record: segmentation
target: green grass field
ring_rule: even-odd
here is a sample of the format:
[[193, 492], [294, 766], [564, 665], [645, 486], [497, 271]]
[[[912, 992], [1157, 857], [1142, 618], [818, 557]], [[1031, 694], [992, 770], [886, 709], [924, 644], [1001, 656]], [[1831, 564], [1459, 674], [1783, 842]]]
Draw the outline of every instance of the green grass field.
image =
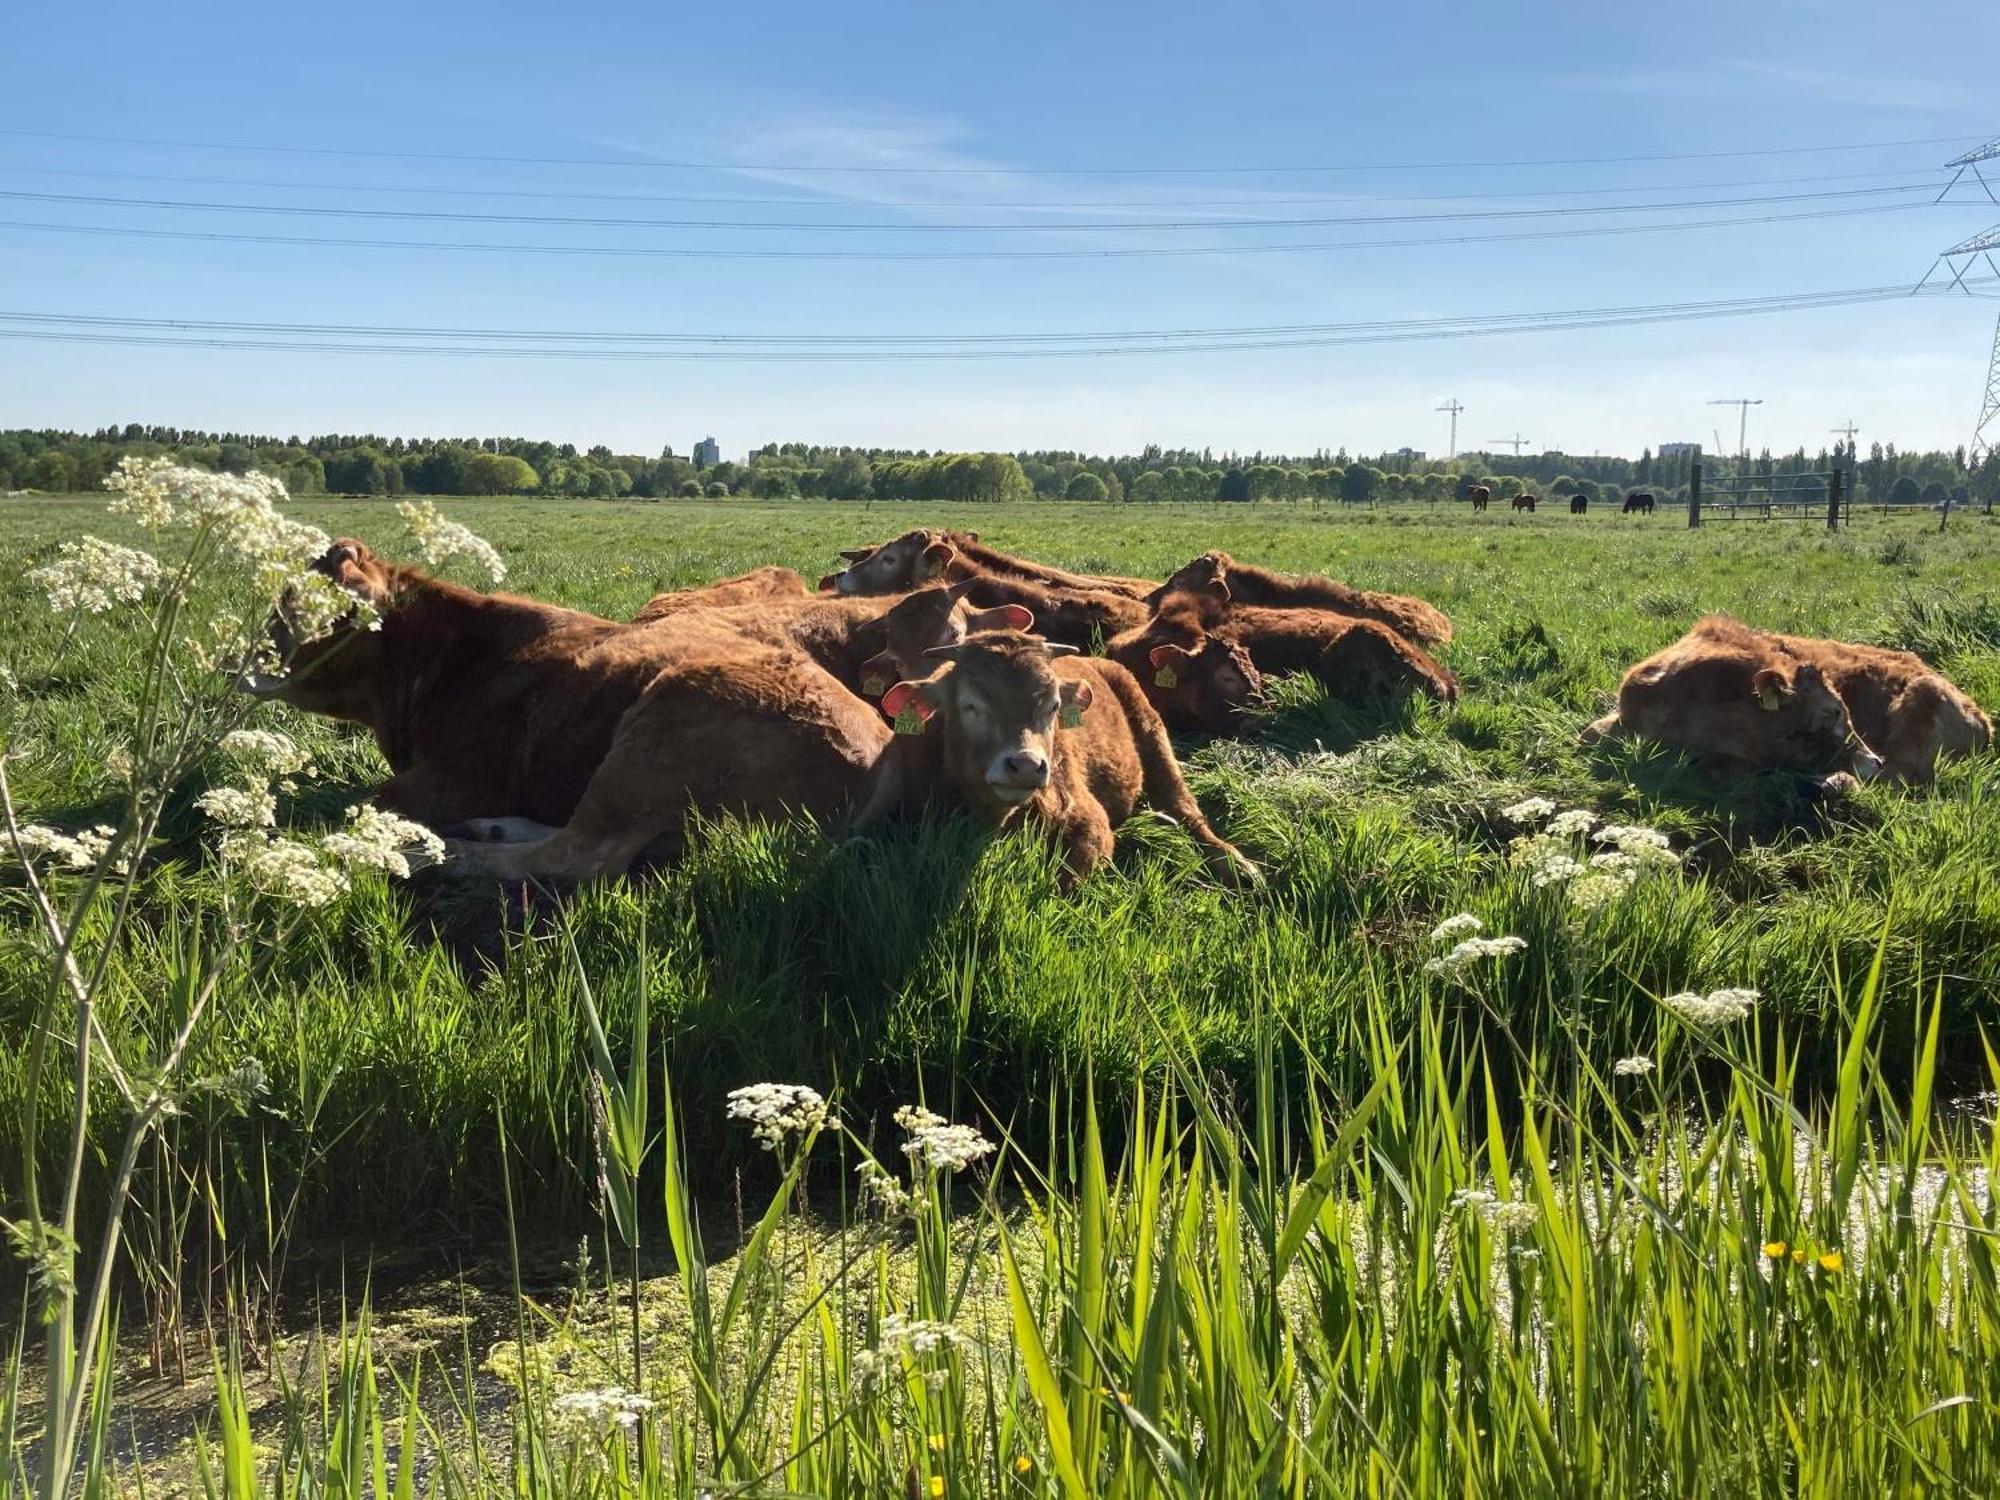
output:
[[[127, 1319], [210, 1273], [217, 1227], [245, 1265], [338, 1245], [359, 1259], [433, 1245], [503, 1273], [509, 1190], [518, 1238], [570, 1237], [601, 1222], [586, 984], [622, 1060], [639, 994], [680, 1115], [677, 1140], [648, 1154], [641, 1186], [656, 1237], [662, 1149], [720, 1229], [798, 1186], [722, 1114], [728, 1090], [769, 1079], [818, 1087], [863, 1140], [912, 1098], [1011, 1141], [1055, 1183], [1043, 1204], [1014, 1176], [968, 1222], [1025, 1234], [1028, 1268], [1010, 1296], [989, 1243], [955, 1283], [942, 1189], [861, 1301], [944, 1317], [982, 1285], [1014, 1329], [927, 1386], [917, 1365], [895, 1414], [836, 1411], [846, 1372], [824, 1304], [769, 1347], [778, 1378], [746, 1397], [732, 1450], [706, 1415], [662, 1458], [662, 1493], [691, 1493], [706, 1475], [836, 1493], [988, 1493], [1414, 1494], [1991, 1492], [2000, 1390], [1987, 1038], [2000, 1011], [2000, 755], [1953, 765], [1927, 790], [1872, 787], [1833, 803], [1790, 775], [1726, 784], [1656, 748], [1577, 746], [1625, 668], [1715, 609], [1767, 627], [1910, 647], [1990, 707], [2000, 706], [2000, 521], [1864, 515], [1852, 528], [1500, 512], [1032, 505], [980, 515], [883, 504], [443, 502], [504, 553], [511, 589], [621, 618], [655, 592], [774, 561], [818, 577], [844, 548], [936, 523], [1069, 567], [1160, 576], [1201, 549], [1429, 598], [1453, 616], [1461, 703], [1381, 711], [1292, 683], [1244, 740], [1181, 746], [1191, 783], [1218, 827], [1270, 872], [1267, 890], [1220, 890], [1170, 829], [1134, 824], [1114, 867], [1064, 898], [1048, 849], [945, 822], [842, 843], [811, 828], [719, 828], [681, 869], [537, 901], [437, 878], [369, 883], [243, 960], [186, 1062], [190, 1077], [261, 1062], [269, 1089], [246, 1109], [192, 1096], [151, 1149], [130, 1225], [143, 1276]], [[119, 532], [86, 497], [0, 500], [0, 655], [17, 683], [0, 708], [16, 798], [34, 819], [78, 827], [116, 812], [113, 756], [137, 685], [131, 647], [116, 630], [66, 633], [21, 575], [66, 535]], [[115, 1048], [154, 1054], [181, 1001], [170, 979], [216, 914], [193, 783], [181, 794], [98, 1012]], [[1510, 863], [1505, 807], [1530, 795], [1668, 833], [1683, 863], [1586, 912]], [[22, 903], [5, 900], [0, 979], [0, 1164], [55, 1151], [70, 1116], [52, 1094], [38, 1143], [20, 1139], [22, 1056], [45, 976]], [[309, 745], [319, 768], [280, 820], [324, 824], [385, 774], [371, 742], [277, 707], [256, 721]], [[801, 1232], [737, 1267], [766, 1328], [843, 1253]], [[1856, 1180], [1943, 1172], [1954, 1235], [1914, 1222], [1907, 1192], [1873, 1222], [1870, 1257], [1849, 1234]], [[1424, 974], [1438, 921], [1466, 911], [1527, 946], [1456, 983]], [[1661, 996], [1738, 986], [1762, 992], [1751, 1019], [1717, 1041], [1662, 1011]], [[385, 502], [297, 504], [313, 524], [393, 550], [401, 524]], [[1765, 1241], [1847, 1250], [1848, 1268], [1787, 1293]], [[1540, 1228], [1509, 1232], [1448, 1201], [1468, 1189], [1534, 1205]], [[684, 1275], [678, 1314], [644, 1342], [661, 1358], [703, 1325]], [[819, 1223], [844, 1192], [832, 1164], [809, 1179]], [[798, 1433], [841, 1433], [785, 1468]]]

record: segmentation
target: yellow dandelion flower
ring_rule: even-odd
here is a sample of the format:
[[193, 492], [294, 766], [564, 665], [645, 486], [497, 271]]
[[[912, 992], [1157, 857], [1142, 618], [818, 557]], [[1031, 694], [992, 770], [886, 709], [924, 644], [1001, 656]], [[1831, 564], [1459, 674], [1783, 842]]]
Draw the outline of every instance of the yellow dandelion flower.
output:
[[1785, 1256], [1789, 1248], [1785, 1241], [1779, 1240], [1774, 1240], [1765, 1243], [1762, 1247], [1764, 1255], [1773, 1260], [1780, 1260]]
[[1034, 1465], [1032, 1458], [1025, 1454], [1019, 1454], [1013, 1461], [1013, 1469], [1017, 1474], [1026, 1475], [1033, 1471]]
[[946, 1492], [946, 1482], [942, 1476], [932, 1476], [929, 1483], [929, 1493], [935, 1500], [939, 1497], [943, 1497]]
[[1818, 1258], [1818, 1264], [1823, 1271], [1830, 1273], [1839, 1273], [1844, 1267], [1844, 1258], [1841, 1252], [1837, 1250], [1831, 1250], [1821, 1254]]
[[929, 1446], [933, 1451], [942, 1452], [946, 1446], [946, 1437], [941, 1434], [934, 1434], [929, 1436], [928, 1441]]
[[1791, 1258], [1795, 1264], [1804, 1265], [1808, 1259], [1808, 1253], [1804, 1247], [1793, 1248]]

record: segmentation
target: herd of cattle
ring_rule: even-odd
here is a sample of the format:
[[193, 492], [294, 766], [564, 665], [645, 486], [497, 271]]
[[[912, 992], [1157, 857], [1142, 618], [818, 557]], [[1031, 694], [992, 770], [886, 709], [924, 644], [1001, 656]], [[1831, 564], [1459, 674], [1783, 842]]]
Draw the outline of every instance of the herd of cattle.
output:
[[[1633, 491], [1625, 495], [1620, 514], [1653, 514], [1657, 503], [1656, 498], [1651, 492]], [[1465, 497], [1475, 512], [1487, 511], [1492, 499], [1491, 487], [1483, 484], [1474, 484], [1467, 489]], [[1539, 496], [1525, 492], [1511, 497], [1510, 504], [1513, 510], [1535, 513]], [[1588, 514], [1590, 502], [1586, 495], [1578, 493], [1570, 497], [1569, 512], [1573, 515]]]
[[[1307, 672], [1342, 699], [1417, 693], [1452, 702], [1458, 680], [1428, 652], [1453, 637], [1447, 616], [1420, 598], [1358, 590], [1324, 577], [1288, 577], [1208, 551], [1163, 581], [1072, 573], [994, 550], [969, 532], [920, 530], [844, 555], [848, 566], [812, 587], [791, 569], [771, 567], [651, 599], [630, 622], [614, 621], [522, 597], [474, 592], [378, 557], [357, 540], [337, 541], [316, 566], [373, 612], [297, 649], [273, 693], [296, 707], [366, 725], [393, 770], [377, 801], [447, 835], [448, 863], [469, 874], [586, 878], [677, 855], [690, 818], [804, 812], [859, 828], [926, 804], [960, 808], [994, 826], [1036, 822], [1055, 836], [1071, 883], [1109, 857], [1115, 829], [1143, 804], [1190, 835], [1213, 874], [1234, 885], [1258, 880], [1257, 869], [1211, 827], [1185, 785], [1167, 730], [1234, 735], [1260, 702], [1267, 674]], [[1583, 731], [1586, 742], [1626, 734], [1681, 747], [1726, 765], [1925, 780], [1939, 758], [1988, 746], [1991, 724], [1968, 697], [1910, 653], [1779, 635], [1714, 615], [1624, 676], [1616, 710]]]

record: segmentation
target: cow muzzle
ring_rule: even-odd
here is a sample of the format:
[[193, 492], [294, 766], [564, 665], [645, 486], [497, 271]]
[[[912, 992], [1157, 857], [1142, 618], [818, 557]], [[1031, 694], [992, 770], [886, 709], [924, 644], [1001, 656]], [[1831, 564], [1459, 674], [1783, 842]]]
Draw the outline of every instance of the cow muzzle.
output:
[[1027, 801], [1048, 784], [1050, 773], [1048, 758], [1038, 750], [1024, 748], [1000, 752], [989, 765], [986, 778], [989, 789], [996, 798], [1011, 805]]

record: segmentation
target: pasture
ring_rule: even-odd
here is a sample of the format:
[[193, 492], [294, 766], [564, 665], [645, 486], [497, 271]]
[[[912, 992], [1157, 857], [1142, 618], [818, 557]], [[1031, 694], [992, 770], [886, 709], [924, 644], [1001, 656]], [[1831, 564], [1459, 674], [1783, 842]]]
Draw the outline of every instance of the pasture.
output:
[[[1133, 824], [1112, 867], [1066, 898], [1046, 847], [941, 821], [845, 842], [810, 827], [718, 827], [677, 870], [536, 897], [438, 877], [372, 881], [245, 949], [182, 1071], [213, 1080], [255, 1061], [260, 1088], [186, 1092], [137, 1176], [124, 1321], [129, 1358], [173, 1370], [206, 1316], [239, 1318], [236, 1340], [423, 1460], [426, 1481], [473, 1493], [529, 1464], [529, 1487], [654, 1493], [1403, 1494], [1991, 1492], [2000, 1456], [2000, 1226], [1988, 1189], [2000, 1002], [2000, 755], [1947, 766], [1931, 789], [1872, 786], [1835, 800], [1785, 773], [1731, 784], [1654, 747], [1577, 745], [1627, 666], [1718, 609], [1760, 626], [1913, 648], [1991, 709], [2000, 706], [2000, 521], [1865, 515], [1837, 535], [1812, 525], [1430, 508], [1022, 505], [977, 514], [880, 503], [456, 501], [441, 507], [501, 549], [511, 589], [623, 619], [654, 593], [770, 562], [824, 574], [844, 549], [933, 523], [1066, 567], [1161, 577], [1200, 550], [1429, 598], [1454, 619], [1458, 705], [1346, 705], [1293, 682], [1243, 740], [1180, 743], [1190, 782], [1215, 824], [1268, 872], [1262, 891], [1221, 890], [1171, 831]], [[22, 576], [67, 535], [122, 536], [93, 497], [0, 500], [0, 721], [23, 814], [71, 829], [116, 817], [119, 739], [141, 687], [134, 647], [117, 629], [68, 630]], [[359, 1301], [371, 1267], [430, 1257], [488, 1286], [510, 1277], [510, 1247], [573, 1246], [574, 1288], [495, 1304], [539, 1309], [488, 1350], [437, 1338], [428, 1381], [531, 1391], [501, 1418], [363, 1391], [302, 1333], [313, 1284]], [[97, 1013], [120, 1056], [155, 1056], [186, 1000], [174, 978], [227, 911], [211, 881], [197, 776], [175, 794]], [[1680, 861], [1597, 906], [1570, 899], [1509, 853], [1540, 821], [1502, 811], [1532, 797], [1667, 834]], [[68, 1096], [51, 1094], [35, 1142], [21, 1138], [24, 1055], [47, 975], [13, 885], [0, 892], [0, 1164], [60, 1154]], [[1004, 1144], [1001, 1164], [918, 1172], [911, 1217], [863, 1234], [853, 1161], [862, 1144], [900, 1166], [892, 1109], [917, 1101]], [[293, 736], [315, 761], [279, 821], [323, 826], [384, 774], [371, 742], [274, 707], [251, 722]], [[250, 1492], [295, 1458], [324, 1472], [337, 1422], [265, 1411], [253, 1455], [240, 1371], [189, 1421], [222, 1460], [238, 1423]], [[805, 1084], [833, 1099], [846, 1131], [767, 1153], [724, 1114], [729, 1091], [764, 1081]], [[634, 1300], [605, 1135], [642, 1056]], [[578, 1437], [533, 1421], [565, 1388], [642, 1385], [659, 1405]], [[386, 502], [321, 501], [292, 513], [392, 552], [402, 525]], [[1462, 912], [1525, 946], [1445, 973], [1433, 928]], [[1761, 996], [1738, 1023], [1703, 1027], [1660, 1001], [1747, 986]], [[123, 1122], [107, 1107], [84, 1176], [104, 1180]], [[956, 1327], [925, 1343], [889, 1315]]]

